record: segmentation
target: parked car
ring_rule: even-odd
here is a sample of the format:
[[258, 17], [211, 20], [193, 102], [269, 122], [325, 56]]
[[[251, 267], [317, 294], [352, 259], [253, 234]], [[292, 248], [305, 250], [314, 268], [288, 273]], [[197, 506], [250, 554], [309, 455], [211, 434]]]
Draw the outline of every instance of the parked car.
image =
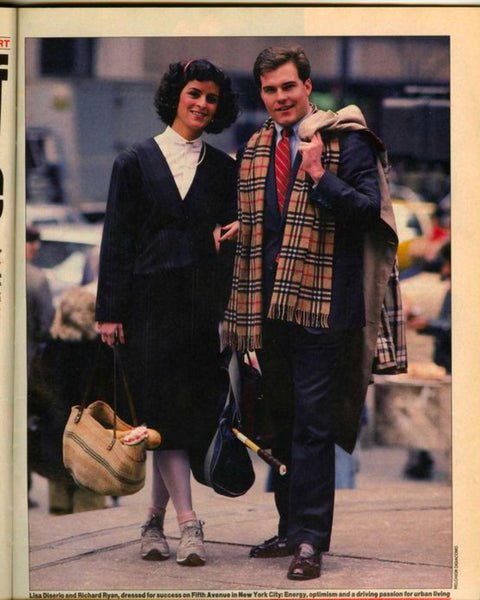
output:
[[48, 203], [31, 204], [27, 202], [26, 209], [26, 222], [38, 228], [45, 226], [75, 223], [88, 223], [87, 219], [77, 210], [69, 205]]
[[85, 220], [91, 223], [99, 223], [104, 221], [106, 208], [106, 202], [83, 202], [79, 205], [78, 209], [81, 214]]
[[99, 224], [67, 223], [68, 224], [44, 226], [40, 228], [41, 238], [41, 244], [33, 262], [38, 266], [44, 269], [49, 280], [55, 304], [62, 292], [70, 286], [77, 285], [95, 284], [98, 276], [98, 269], [99, 251], [103, 227]]

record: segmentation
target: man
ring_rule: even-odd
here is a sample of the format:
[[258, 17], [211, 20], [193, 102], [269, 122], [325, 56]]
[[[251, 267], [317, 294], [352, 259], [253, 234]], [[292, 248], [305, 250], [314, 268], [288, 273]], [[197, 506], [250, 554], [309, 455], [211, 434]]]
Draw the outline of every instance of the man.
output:
[[[270, 119], [250, 138], [241, 156], [239, 175], [239, 206], [241, 225], [230, 303], [225, 314], [224, 340], [240, 349], [256, 348], [263, 376], [265, 396], [270, 401], [276, 436], [271, 452], [288, 467], [288, 476], [274, 475], [273, 488], [279, 516], [278, 534], [251, 550], [250, 556], [265, 558], [295, 554], [287, 573], [288, 579], [312, 579], [320, 576], [321, 554], [329, 549], [332, 525], [335, 481], [334, 441], [352, 452], [367, 386], [371, 373], [383, 299], [372, 301], [364, 293], [364, 268], [366, 232], [378, 228], [383, 205], [377, 149], [357, 107], [340, 118], [335, 114], [316, 110], [309, 102], [312, 86], [309, 61], [301, 48], [266, 48], [256, 59], [253, 74]], [[395, 241], [384, 255], [389, 257], [377, 282], [376, 290], [385, 294], [395, 260]], [[374, 311], [373, 327], [365, 328], [367, 299]], [[395, 357], [389, 357], [389, 369], [397, 368]], [[392, 229], [382, 225], [384, 233]], [[368, 337], [368, 351], [363, 350]]]

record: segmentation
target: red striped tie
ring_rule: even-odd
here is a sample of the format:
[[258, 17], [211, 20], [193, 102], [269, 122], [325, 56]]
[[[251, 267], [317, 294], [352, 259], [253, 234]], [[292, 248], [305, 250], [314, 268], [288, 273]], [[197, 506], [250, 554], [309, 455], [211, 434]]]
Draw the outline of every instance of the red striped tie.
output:
[[276, 146], [275, 159], [275, 166], [276, 182], [277, 196], [280, 214], [282, 214], [291, 171], [290, 152], [290, 142], [289, 138], [293, 133], [292, 128], [285, 127], [281, 132], [281, 139]]

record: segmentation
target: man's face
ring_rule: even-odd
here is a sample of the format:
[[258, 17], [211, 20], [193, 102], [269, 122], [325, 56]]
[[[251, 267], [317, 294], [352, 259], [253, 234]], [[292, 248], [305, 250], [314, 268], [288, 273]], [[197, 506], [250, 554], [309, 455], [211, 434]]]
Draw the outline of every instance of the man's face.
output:
[[274, 70], [266, 72], [260, 76], [261, 86], [260, 94], [262, 99], [269, 114], [275, 122], [284, 127], [293, 125], [305, 116], [310, 110], [309, 97], [312, 90], [312, 82], [308, 78], [304, 83], [299, 77], [296, 65], [292, 62], [288, 62]]

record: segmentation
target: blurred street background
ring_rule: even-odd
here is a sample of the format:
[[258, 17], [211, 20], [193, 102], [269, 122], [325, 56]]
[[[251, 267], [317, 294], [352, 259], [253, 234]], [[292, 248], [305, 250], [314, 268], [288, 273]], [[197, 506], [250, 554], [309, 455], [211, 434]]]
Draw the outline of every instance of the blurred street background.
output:
[[[273, 38], [269, 37], [123, 38], [55, 38], [26, 40], [26, 220], [40, 231], [41, 243], [33, 262], [46, 272], [56, 307], [60, 294], [71, 286], [85, 285], [95, 294], [98, 253], [111, 167], [115, 156], [132, 142], [160, 133], [164, 127], [155, 114], [152, 99], [160, 78], [170, 62], [205, 57], [223, 68], [231, 77], [242, 109], [238, 122], [219, 136], [207, 136], [208, 141], [233, 155], [267, 116], [250, 71], [258, 52], [268, 45], [302, 44], [312, 64], [313, 101], [319, 108], [336, 110], [350, 103], [360, 105], [369, 125], [387, 145], [391, 169], [389, 175], [400, 243], [398, 254], [405, 309], [409, 319], [434, 320], [440, 314], [451, 283], [442, 271], [441, 249], [450, 238], [450, 50], [448, 37], [331, 37]], [[435, 358], [436, 336], [422, 335], [413, 327], [408, 330], [409, 374], [377, 378], [369, 393], [361, 439], [353, 457], [337, 453], [337, 487], [353, 494], [395, 481], [427, 486], [451, 484], [451, 372]], [[30, 521], [39, 536], [43, 519], [49, 512], [47, 481], [34, 473], [30, 493]], [[447, 553], [452, 543], [447, 535], [439, 542]], [[105, 506], [116, 508], [110, 498]]]
[[[359, 104], [368, 124], [385, 141], [391, 166], [389, 176], [400, 241], [399, 260], [403, 280], [422, 273], [420, 279], [405, 286], [411, 310], [435, 314], [444, 286], [439, 280], [437, 252], [442, 242], [449, 236], [450, 214], [450, 53], [448, 37], [332, 37], [273, 38], [267, 37], [127, 38], [62, 38], [28, 39], [26, 45], [26, 185], [27, 221], [42, 228], [42, 246], [35, 259], [36, 264], [46, 267], [55, 298], [67, 285], [95, 282], [95, 253], [99, 242], [112, 164], [115, 156], [132, 142], [160, 133], [164, 127], [154, 112], [153, 96], [160, 79], [170, 62], [198, 57], [208, 58], [225, 69], [232, 79], [242, 109], [237, 122], [222, 134], [206, 136], [212, 143], [233, 155], [267, 116], [251, 74], [252, 65], [259, 51], [268, 45], [299, 43], [304, 47], [312, 65], [313, 92], [311, 99], [319, 108], [335, 110], [351, 103]], [[411, 336], [410, 357], [413, 361], [430, 359], [427, 336]], [[423, 299], [425, 291], [434, 296]]]

